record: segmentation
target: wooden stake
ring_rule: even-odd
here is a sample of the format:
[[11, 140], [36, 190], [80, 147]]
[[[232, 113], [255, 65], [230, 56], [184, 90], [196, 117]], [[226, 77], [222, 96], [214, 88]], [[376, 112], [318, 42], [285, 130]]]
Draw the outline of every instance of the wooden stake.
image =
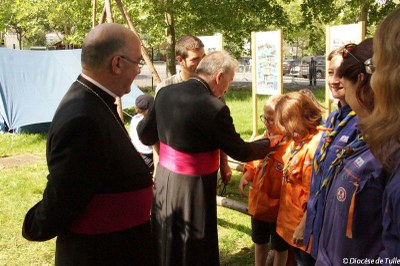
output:
[[99, 21], [99, 24], [101, 24], [105, 23], [106, 19], [106, 7], [104, 6], [103, 8], [101, 17]]
[[105, 0], [106, 17], [107, 24], [108, 23], [112, 23], [114, 22], [113, 18], [112, 13], [111, 3], [110, 0]]
[[[111, 3], [110, 0], [105, 0], [105, 3], [104, 8], [106, 12], [106, 19], [107, 23], [112, 23], [114, 22], [113, 18], [112, 13]], [[122, 104], [122, 102], [120, 97], [116, 97], [117, 111], [120, 118], [122, 122], [124, 122]]]
[[93, 5], [92, 14], [92, 27], [95, 27], [96, 25], [96, 14], [97, 4], [97, 0], [93, 0], [92, 5]]
[[145, 61], [154, 79], [156, 85], [158, 85], [161, 81], [161, 80], [149, 56], [145, 47], [144, 46], [139, 34], [138, 33], [133, 25], [133, 24], [121, 1], [122, 0], [115, 0], [122, 14], [130, 29], [138, 36], [141, 43], [141, 50], [143, 58]]

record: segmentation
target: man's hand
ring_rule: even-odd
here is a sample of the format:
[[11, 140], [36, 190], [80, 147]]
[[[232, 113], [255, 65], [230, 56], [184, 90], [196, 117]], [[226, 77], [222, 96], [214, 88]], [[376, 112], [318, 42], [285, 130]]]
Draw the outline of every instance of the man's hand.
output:
[[230, 181], [232, 176], [232, 172], [231, 169], [227, 163], [225, 165], [225, 163], [220, 165], [220, 174], [222, 179], [225, 184], [228, 184]]
[[230, 181], [232, 176], [232, 172], [228, 164], [228, 157], [221, 149], [220, 151], [220, 172], [221, 178], [224, 183], [224, 184], [228, 184]]

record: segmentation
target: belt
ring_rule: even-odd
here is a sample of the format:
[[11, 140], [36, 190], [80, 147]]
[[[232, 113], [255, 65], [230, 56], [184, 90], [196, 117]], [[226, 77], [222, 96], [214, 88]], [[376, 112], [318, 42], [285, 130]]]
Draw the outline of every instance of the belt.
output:
[[179, 151], [161, 142], [160, 143], [160, 148], [159, 163], [164, 167], [173, 172], [181, 174], [192, 175], [205, 175], [213, 173], [219, 169], [219, 149], [212, 151], [208, 152], [188, 153]]
[[85, 211], [69, 228], [72, 232], [89, 235], [109, 233], [128, 229], [144, 223], [150, 219], [150, 210], [152, 202], [152, 187], [148, 187], [140, 190], [129, 192], [104, 194], [96, 195], [90, 202], [86, 208]]

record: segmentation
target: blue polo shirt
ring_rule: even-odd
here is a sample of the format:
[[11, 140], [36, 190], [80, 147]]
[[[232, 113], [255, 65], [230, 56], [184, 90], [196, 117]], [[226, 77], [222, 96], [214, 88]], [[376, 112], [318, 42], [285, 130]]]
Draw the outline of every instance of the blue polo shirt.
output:
[[[355, 115], [340, 131], [326, 150], [326, 157], [324, 161], [320, 163], [320, 169], [317, 174], [313, 167], [311, 182], [309, 199], [307, 205], [307, 210], [306, 225], [304, 235], [304, 242], [305, 246], [309, 245], [311, 234], [312, 238], [311, 254], [315, 259], [317, 258], [319, 235], [321, 230], [324, 212], [326, 188], [320, 190], [323, 179], [327, 174], [332, 161], [336, 159], [336, 155], [341, 149], [354, 140], [357, 136], [357, 132], [356, 125], [358, 121], [357, 117]], [[338, 109], [331, 113], [326, 122], [325, 128], [334, 128], [352, 111], [349, 105], [341, 106], [339, 102]], [[320, 153], [320, 148], [325, 143], [326, 133], [324, 133], [319, 143], [315, 157], [317, 157], [317, 153]], [[333, 116], [337, 116], [333, 125], [331, 121]]]
[[[382, 236], [382, 206], [383, 194], [387, 180], [388, 175], [381, 164], [372, 154], [368, 146], [365, 144], [360, 147], [344, 161], [343, 167], [328, 187], [326, 198], [326, 203], [322, 229], [320, 234], [318, 254], [317, 258], [316, 265], [344, 265], [346, 262], [350, 264], [356, 264], [356, 262], [351, 263], [350, 259], [357, 260], [375, 260], [379, 257], [379, 253], [383, 250]], [[351, 202], [354, 195], [353, 216], [351, 216]], [[346, 236], [346, 230], [351, 233], [351, 237]], [[351, 221], [352, 226], [348, 226], [348, 221]], [[364, 261], [362, 264], [371, 264]]]

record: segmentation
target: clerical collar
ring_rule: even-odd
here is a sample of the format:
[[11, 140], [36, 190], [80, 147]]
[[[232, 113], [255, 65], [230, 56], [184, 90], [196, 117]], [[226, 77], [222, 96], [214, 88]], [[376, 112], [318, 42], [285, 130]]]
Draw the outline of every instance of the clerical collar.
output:
[[193, 77], [190, 79], [194, 79], [200, 82], [210, 93], [211, 95], [212, 93], [211, 94], [211, 89], [210, 87], [207, 83], [206, 81], [205, 81], [201, 78], [197, 76]]
[[112, 92], [102, 85], [93, 79], [86, 75], [82, 73], [81, 72], [81, 76], [95, 85], [104, 91], [115, 99], [116, 99], [117, 95]]

